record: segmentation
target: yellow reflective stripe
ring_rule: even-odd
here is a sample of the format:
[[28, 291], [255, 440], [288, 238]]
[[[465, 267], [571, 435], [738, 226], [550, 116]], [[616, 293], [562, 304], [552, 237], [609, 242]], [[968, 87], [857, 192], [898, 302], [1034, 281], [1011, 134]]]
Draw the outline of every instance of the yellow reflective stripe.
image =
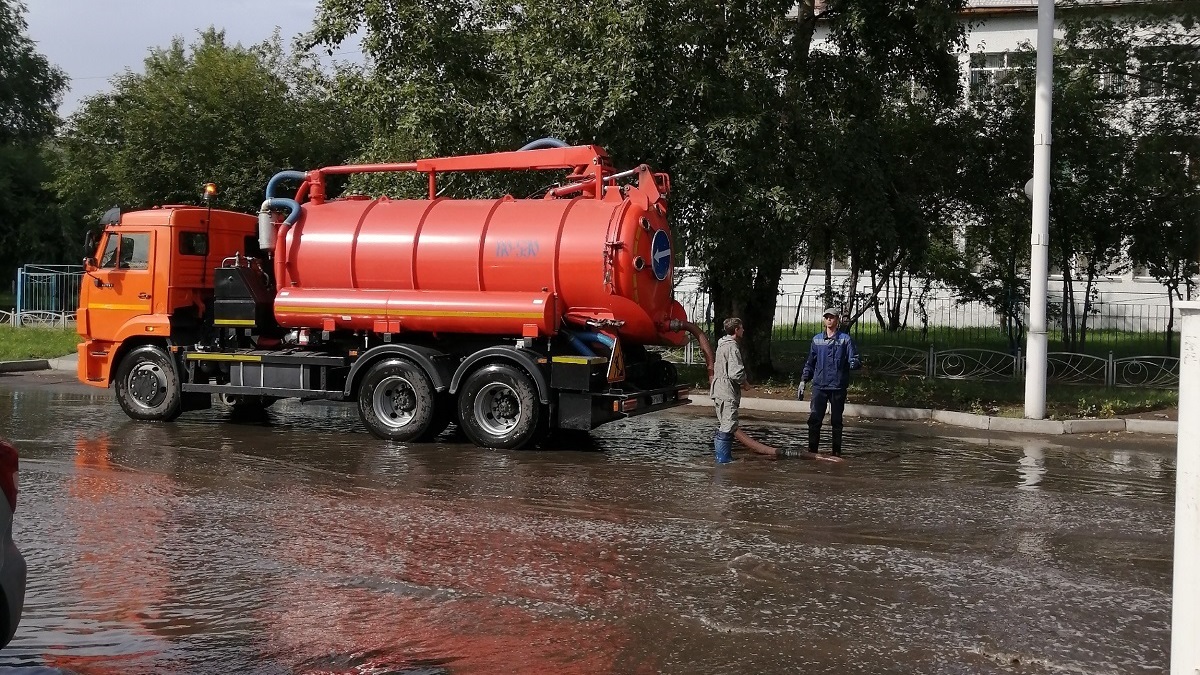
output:
[[144, 310], [149, 311], [150, 305], [148, 304], [136, 304], [132, 305], [128, 304], [99, 304], [93, 303], [88, 305], [87, 309], [127, 310]]
[[218, 353], [187, 353], [186, 358], [192, 360], [211, 360], [230, 361], [253, 362], [261, 362], [262, 358], [261, 356]]
[[493, 312], [466, 310], [391, 310], [371, 308], [361, 308], [349, 307], [345, 308], [294, 306], [276, 306], [276, 312], [281, 313], [312, 314], [326, 314], [334, 316], [351, 315], [376, 316], [390, 318], [419, 317], [466, 317], [489, 318], [516, 318], [539, 319], [543, 318], [543, 313], [515, 312]]
[[226, 319], [222, 320], [214, 320], [214, 325], [244, 326], [255, 326], [256, 322], [253, 320], [245, 320]]
[[555, 356], [550, 360], [555, 363], [582, 364], [589, 365], [607, 363], [608, 359], [601, 357], [565, 356]]

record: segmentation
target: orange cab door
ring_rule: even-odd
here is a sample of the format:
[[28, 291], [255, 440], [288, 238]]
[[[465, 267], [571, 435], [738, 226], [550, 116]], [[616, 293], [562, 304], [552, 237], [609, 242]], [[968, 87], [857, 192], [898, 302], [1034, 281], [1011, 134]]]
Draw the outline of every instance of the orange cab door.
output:
[[92, 339], [115, 340], [119, 330], [130, 318], [152, 313], [154, 284], [154, 255], [155, 231], [108, 231], [103, 247], [97, 269], [85, 278], [85, 283], [93, 284], [88, 293], [88, 323]]

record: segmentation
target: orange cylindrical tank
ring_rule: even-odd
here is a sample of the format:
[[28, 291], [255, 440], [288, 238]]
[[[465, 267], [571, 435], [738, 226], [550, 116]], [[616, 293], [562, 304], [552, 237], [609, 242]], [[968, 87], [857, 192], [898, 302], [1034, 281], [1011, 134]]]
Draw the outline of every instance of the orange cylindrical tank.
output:
[[557, 332], [560, 320], [601, 322], [625, 338], [641, 344], [683, 343], [685, 334], [667, 329], [670, 319], [685, 316], [673, 296], [673, 243], [666, 217], [665, 201], [632, 185], [622, 191], [611, 185], [602, 197], [474, 200], [365, 198], [357, 197], [306, 203], [282, 242], [285, 258], [275, 314], [281, 325], [291, 327], [370, 329], [398, 325], [400, 330], [528, 335], [533, 325], [540, 336]]

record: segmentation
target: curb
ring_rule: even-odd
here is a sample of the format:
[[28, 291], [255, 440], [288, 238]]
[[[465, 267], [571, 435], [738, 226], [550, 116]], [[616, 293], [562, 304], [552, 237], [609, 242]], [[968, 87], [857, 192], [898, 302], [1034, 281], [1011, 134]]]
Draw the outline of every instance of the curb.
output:
[[33, 360], [9, 361], [4, 361], [0, 362], [0, 373], [26, 372], [35, 371], [47, 370], [51, 367], [47, 359], [35, 359]]
[[[1050, 435], [1127, 432], [1177, 435], [1178, 422], [1132, 418], [1122, 419], [1038, 420], [988, 416], [952, 411], [855, 404], [846, 404], [844, 415], [850, 417], [897, 420], [930, 420], [948, 425], [974, 429], [1018, 433]], [[808, 414], [809, 402], [782, 399], [742, 398], [740, 408], [746, 410]], [[689, 393], [690, 406], [713, 407], [712, 399], [705, 394]]]
[[1178, 433], [1178, 422], [1167, 420], [1151, 420], [1131, 418], [1126, 420], [1126, 430], [1132, 432], [1177, 435]]

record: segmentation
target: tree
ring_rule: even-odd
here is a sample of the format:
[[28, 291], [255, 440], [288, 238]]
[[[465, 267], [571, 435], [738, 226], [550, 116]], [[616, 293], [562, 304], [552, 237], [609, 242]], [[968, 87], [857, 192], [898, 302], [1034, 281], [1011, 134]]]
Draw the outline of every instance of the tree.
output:
[[[523, 3], [411, 0], [376, 3], [365, 0], [322, 0], [309, 44], [330, 49], [360, 29], [373, 68], [359, 104], [376, 114], [377, 147], [433, 154], [511, 149], [536, 136], [557, 135], [570, 141], [605, 145], [620, 162], [652, 164], [673, 174], [672, 217], [679, 242], [703, 267], [718, 319], [737, 314], [746, 322], [748, 366], [759, 377], [771, 371], [770, 339], [781, 272], [808, 253], [810, 241], [840, 212], [819, 157], [834, 131], [851, 117], [872, 121], [895, 105], [889, 95], [914, 83], [943, 105], [957, 93], [957, 61], [952, 53], [963, 37], [957, 15], [963, 0], [911, 0], [887, 3], [834, 0], [818, 18], [813, 1], [716, 2], [696, 0], [625, 0], [617, 3], [535, 0]], [[815, 53], [812, 40], [819, 23], [827, 33], [823, 48]], [[882, 199], [873, 205], [888, 210], [900, 201]]]
[[53, 133], [58, 122], [56, 110], [66, 86], [66, 79], [61, 70], [53, 66], [38, 52], [26, 33], [25, 8], [20, 1], [0, 0], [0, 278], [11, 279], [16, 265], [30, 261], [48, 262], [39, 248], [59, 226], [58, 214], [43, 186], [48, 177], [48, 169], [39, 144]]
[[63, 169], [57, 180], [58, 195], [73, 212], [96, 216], [115, 203], [125, 208], [143, 208], [162, 203], [198, 204], [202, 183], [217, 182], [220, 203], [235, 210], [255, 211], [263, 200], [266, 183], [277, 171], [342, 162], [359, 149], [355, 110], [342, 104], [335, 92], [352, 84], [353, 78], [339, 80], [320, 71], [311, 57], [285, 58], [278, 36], [251, 48], [227, 45], [223, 33], [210, 27], [189, 47], [178, 37], [166, 48], [152, 50], [144, 63], [145, 73], [125, 72], [113, 78], [113, 90], [89, 98], [69, 120], [61, 144]]
[[1191, 296], [1200, 264], [1200, 173], [1196, 169], [1200, 156], [1196, 132], [1200, 116], [1200, 7], [1194, 1], [1135, 4], [1118, 12], [1102, 12], [1078, 3], [1070, 21], [1065, 23], [1064, 45], [1078, 55], [1079, 68], [1102, 85], [1112, 100], [1106, 112], [1132, 139], [1125, 164], [1128, 172], [1118, 189], [1135, 203], [1129, 218], [1130, 258], [1166, 287], [1171, 314], [1166, 327], [1167, 353], [1172, 352], [1174, 301]]

